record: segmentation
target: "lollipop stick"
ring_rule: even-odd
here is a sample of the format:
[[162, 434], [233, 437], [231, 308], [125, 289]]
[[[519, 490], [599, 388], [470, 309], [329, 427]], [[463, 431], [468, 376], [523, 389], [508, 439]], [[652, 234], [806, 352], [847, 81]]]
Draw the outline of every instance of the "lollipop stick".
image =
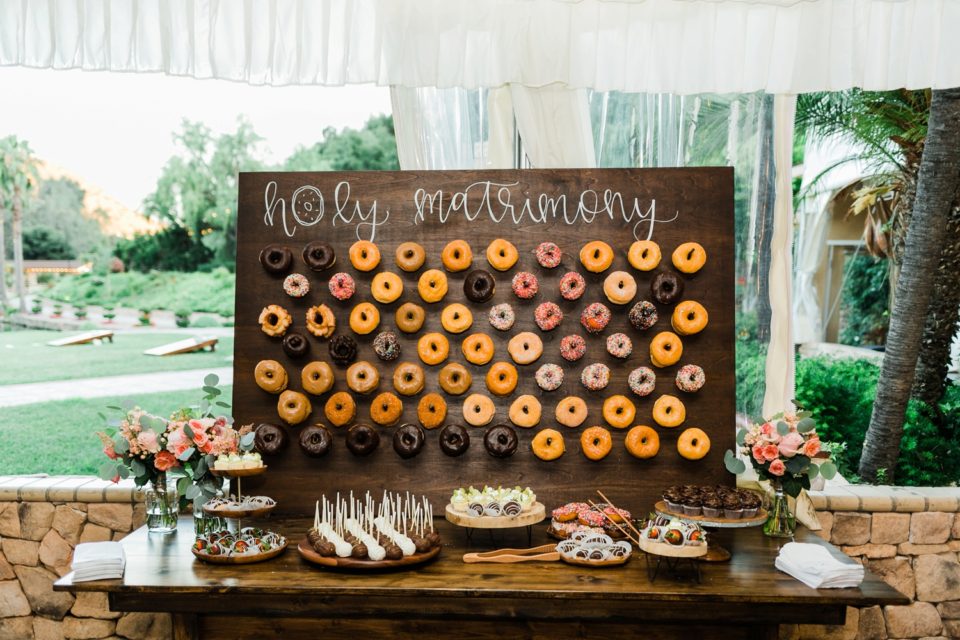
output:
[[629, 540], [635, 544], [639, 547], [639, 536], [637, 540], [636, 540], [624, 529], [609, 516], [592, 501], [589, 501], [589, 504], [614, 526]]
[[[624, 518], [624, 520], [637, 536], [639, 540], [641, 534], [632, 523], [629, 518]], [[598, 490], [597, 492], [604, 501], [606, 502], [612, 507], [616, 509], [617, 508], [602, 492]]]

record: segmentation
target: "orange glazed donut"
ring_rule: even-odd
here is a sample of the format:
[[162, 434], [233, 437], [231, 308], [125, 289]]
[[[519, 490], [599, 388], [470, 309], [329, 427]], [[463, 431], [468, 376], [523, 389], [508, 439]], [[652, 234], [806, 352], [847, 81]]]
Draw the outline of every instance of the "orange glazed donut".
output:
[[689, 300], [680, 302], [675, 308], [672, 315], [671, 322], [673, 329], [679, 334], [683, 336], [692, 335], [700, 332], [708, 325], [708, 315], [706, 309], [699, 303], [695, 301]]
[[579, 255], [581, 263], [588, 271], [596, 273], [603, 272], [611, 266], [614, 257], [614, 253], [610, 245], [602, 241], [594, 241], [586, 243], [582, 248]]
[[650, 426], [639, 425], [632, 428], [627, 434], [625, 441], [625, 446], [628, 452], [633, 456], [640, 459], [647, 459], [656, 456], [659, 450], [659, 437], [656, 431]]
[[336, 319], [331, 309], [326, 304], [321, 304], [309, 308], [306, 313], [306, 327], [309, 332], [316, 337], [321, 338], [329, 338], [334, 332], [336, 328]]
[[301, 384], [304, 390], [313, 395], [320, 395], [329, 391], [332, 387], [334, 383], [334, 374], [332, 369], [328, 363], [320, 361], [313, 361], [304, 366], [301, 372]]
[[532, 427], [539, 423], [541, 416], [542, 408], [540, 402], [532, 395], [520, 395], [511, 405], [509, 411], [509, 418], [516, 426], [526, 428]]
[[434, 303], [443, 299], [447, 292], [448, 288], [447, 276], [441, 271], [436, 269], [430, 269], [422, 273], [418, 281], [418, 291], [421, 297], [425, 302]]
[[312, 411], [312, 406], [308, 398], [303, 393], [287, 390], [281, 393], [278, 400], [277, 408], [279, 416], [286, 422], [291, 425], [296, 425], [304, 422]]
[[288, 376], [284, 367], [278, 362], [274, 360], [262, 360], [256, 365], [254, 373], [255, 381], [258, 386], [265, 391], [275, 394], [279, 394], [287, 388], [288, 382]]
[[391, 272], [380, 272], [375, 275], [371, 284], [371, 291], [372, 295], [377, 302], [384, 303], [391, 303], [398, 299], [403, 293], [403, 284], [399, 275]]
[[453, 240], [446, 245], [442, 251], [441, 258], [443, 265], [448, 271], [455, 272], [463, 271], [471, 267], [473, 254], [470, 246], [465, 240]]
[[594, 426], [584, 430], [581, 435], [580, 441], [582, 450], [585, 456], [589, 459], [595, 461], [601, 460], [609, 454], [612, 448], [612, 440], [610, 432], [606, 429], [598, 426]]
[[359, 361], [350, 365], [347, 370], [346, 375], [347, 384], [350, 389], [358, 393], [367, 394], [376, 389], [379, 384], [379, 374], [377, 369], [367, 361]]
[[468, 370], [462, 365], [458, 363], [453, 362], [444, 366], [441, 370], [438, 376], [438, 381], [439, 385], [444, 392], [453, 395], [459, 395], [465, 393], [470, 387], [472, 383], [472, 377]]
[[343, 426], [349, 423], [354, 419], [356, 412], [356, 405], [354, 400], [349, 393], [341, 391], [333, 394], [329, 397], [325, 405], [324, 410], [325, 415], [330, 423], [335, 426]]
[[390, 392], [382, 392], [375, 397], [370, 406], [370, 418], [377, 424], [384, 426], [392, 426], [398, 422], [403, 410], [402, 401], [394, 394]]
[[652, 415], [655, 422], [661, 426], [666, 427], [676, 427], [683, 423], [686, 417], [684, 405], [679, 399], [671, 395], [663, 395], [658, 398], [654, 404]]
[[354, 243], [349, 250], [349, 256], [352, 266], [359, 271], [366, 272], [371, 271], [379, 265], [381, 256], [378, 247], [373, 243], [365, 240], [361, 240]]
[[397, 392], [405, 396], [412, 396], [421, 392], [424, 386], [425, 375], [422, 368], [418, 364], [407, 362], [402, 362], [395, 367], [393, 377], [393, 385]]
[[705, 264], [707, 257], [705, 249], [699, 244], [695, 242], [687, 242], [677, 247], [672, 255], [672, 261], [674, 266], [680, 271], [687, 274], [693, 274], [700, 270]]
[[533, 453], [542, 460], [547, 461], [552, 461], [562, 456], [565, 451], [565, 446], [563, 437], [561, 433], [553, 429], [544, 429], [536, 434], [532, 441], [531, 446]]
[[424, 428], [429, 429], [433, 429], [442, 425], [446, 417], [447, 407], [445, 400], [438, 393], [428, 393], [421, 397], [417, 408], [418, 419]]
[[395, 255], [397, 265], [403, 270], [407, 272], [412, 272], [416, 271], [422, 267], [425, 261], [426, 256], [425, 251], [421, 245], [415, 242], [404, 242], [397, 247]]
[[486, 252], [486, 257], [491, 266], [499, 271], [504, 271], [508, 270], [514, 266], [519, 258], [519, 254], [515, 246], [510, 242], [501, 238], [492, 241], [488, 246]]
[[611, 426], [615, 428], [622, 429], [628, 426], [633, 422], [636, 413], [635, 404], [623, 395], [615, 395], [609, 397], [604, 400], [602, 411], [605, 421]]
[[370, 333], [379, 326], [380, 318], [379, 311], [372, 303], [366, 302], [361, 302], [352, 309], [350, 314], [349, 323], [351, 330], [360, 335], [365, 335]]
[[479, 365], [486, 365], [492, 358], [495, 350], [493, 340], [487, 334], [481, 333], [476, 333], [469, 336], [463, 340], [461, 347], [462, 352], [466, 360], [472, 364]]
[[518, 381], [518, 374], [516, 369], [512, 364], [505, 362], [497, 362], [491, 366], [486, 375], [486, 384], [488, 389], [496, 395], [503, 396], [511, 394], [516, 388]]
[[543, 344], [541, 338], [536, 334], [532, 332], [521, 332], [512, 337], [508, 343], [508, 352], [513, 360], [518, 364], [523, 365], [529, 364], [535, 361], [542, 355], [543, 349]]
[[444, 329], [450, 333], [459, 334], [469, 329], [473, 322], [473, 317], [471, 312], [467, 307], [460, 303], [452, 303], [444, 308], [441, 314], [441, 324]]
[[706, 456], [710, 449], [710, 439], [704, 431], [698, 428], [692, 427], [684, 430], [678, 439], [677, 444], [678, 453], [683, 457], [689, 460], [698, 460]]
[[292, 319], [289, 313], [282, 307], [278, 305], [271, 304], [264, 308], [260, 313], [258, 321], [260, 323], [262, 331], [267, 335], [273, 337], [283, 336], [291, 324]]
[[417, 349], [419, 357], [425, 364], [432, 365], [436, 365], [441, 363], [448, 358], [449, 350], [449, 343], [446, 337], [438, 333], [426, 333], [418, 341]]
[[398, 328], [405, 333], [415, 333], [421, 329], [425, 320], [425, 312], [423, 308], [413, 303], [407, 302], [401, 305], [397, 310], [395, 314], [395, 320]]
[[677, 363], [682, 356], [683, 346], [679, 337], [675, 334], [671, 332], [662, 332], [653, 338], [650, 345], [650, 355], [652, 364], [660, 368], [670, 366]]
[[492, 400], [488, 397], [481, 394], [475, 393], [468, 396], [464, 401], [462, 408], [464, 421], [473, 426], [484, 426], [492, 421], [495, 414], [495, 406]]
[[658, 244], [649, 240], [638, 240], [633, 243], [628, 251], [628, 261], [632, 267], [641, 271], [650, 271], [657, 267], [661, 260], [661, 251]]
[[555, 418], [560, 425], [573, 428], [578, 427], [586, 420], [588, 413], [587, 407], [585, 402], [582, 398], [575, 396], [567, 396], [558, 403], [555, 409]]

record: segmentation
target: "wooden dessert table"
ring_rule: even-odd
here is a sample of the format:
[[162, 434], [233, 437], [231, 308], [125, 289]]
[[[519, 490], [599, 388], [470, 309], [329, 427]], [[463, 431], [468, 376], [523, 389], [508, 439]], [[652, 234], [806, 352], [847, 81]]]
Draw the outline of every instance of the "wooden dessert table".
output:
[[[195, 559], [189, 550], [194, 538], [191, 518], [184, 517], [175, 536], [148, 536], [145, 526], [123, 540], [128, 562], [123, 580], [72, 583], [72, 572], [55, 583], [55, 591], [107, 592], [113, 611], [173, 612], [176, 638], [287, 638], [392, 637], [606, 637], [687, 638], [776, 638], [779, 623], [843, 624], [846, 606], [909, 604], [909, 600], [870, 572], [859, 589], [813, 590], [775, 569], [773, 564], [780, 542], [764, 537], [758, 528], [723, 531], [722, 542], [734, 554], [730, 563], [704, 563], [701, 584], [661, 575], [651, 584], [639, 555], [622, 568], [588, 569], [558, 563], [464, 564], [461, 557], [467, 550], [464, 532], [442, 519], [435, 522], [446, 544], [436, 561], [413, 570], [357, 574], [316, 568], [302, 560], [294, 547], [311, 523], [308, 519], [271, 520], [270, 527], [287, 535], [292, 544], [284, 554], [268, 563], [234, 566], [212, 566]], [[796, 540], [823, 544], [839, 557], [846, 556], [805, 529], [800, 529]], [[542, 527], [536, 527], [534, 545], [549, 542]], [[522, 546], [526, 535], [503, 540], [505, 546]]]

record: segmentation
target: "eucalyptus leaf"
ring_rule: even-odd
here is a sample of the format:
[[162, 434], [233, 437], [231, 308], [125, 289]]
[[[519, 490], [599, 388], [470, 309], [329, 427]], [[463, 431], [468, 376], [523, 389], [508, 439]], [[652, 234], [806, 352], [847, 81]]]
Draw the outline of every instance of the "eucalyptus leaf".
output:
[[178, 495], [184, 495], [191, 483], [190, 479], [186, 477], [181, 477], [177, 482], [177, 491]]
[[185, 461], [189, 459], [193, 455], [196, 450], [195, 447], [190, 447], [180, 454], [177, 458], [181, 461]]
[[217, 400], [214, 404], [223, 408], [228, 408], [228, 410], [231, 406], [231, 404], [223, 401]]
[[809, 459], [804, 456], [794, 456], [796, 457], [789, 458], [785, 460], [785, 467], [790, 474], [797, 475], [804, 473], [809, 463]]
[[782, 436], [786, 435], [790, 430], [788, 424], [782, 421], [777, 423], [776, 428], [779, 435]]
[[805, 417], [798, 422], [797, 429], [800, 433], [807, 433], [814, 430], [816, 427], [815, 421], [808, 417]]
[[731, 450], [727, 450], [724, 456], [724, 461], [726, 469], [730, 472], [736, 475], [743, 473], [746, 469], [744, 462], [738, 458], [736, 456]]
[[811, 480], [816, 478], [819, 474], [820, 470], [819, 465], [815, 464], [811, 464], [807, 471], [808, 476]]
[[216, 387], [208, 386], [204, 386], [202, 389], [204, 393], [205, 393], [209, 396], [214, 397], [218, 396], [222, 394], [221, 390]]
[[103, 422], [105, 422], [108, 420], [107, 419], [106, 415], [102, 412], [97, 412], [97, 415], [99, 419]]
[[744, 429], [738, 429], [736, 436], [736, 443], [741, 446], [745, 445], [745, 439], [748, 432]]
[[184, 433], [188, 438], [192, 440], [194, 437], [194, 432], [192, 428], [189, 424], [185, 424], [183, 429]]
[[201, 490], [198, 486], [194, 484], [190, 484], [185, 490], [184, 495], [188, 500], [193, 500], [201, 494]]
[[205, 398], [200, 401], [199, 406], [199, 410], [202, 415], [207, 415], [209, 411], [210, 401]]
[[121, 404], [121, 410], [128, 413], [136, 408], [136, 404], [133, 400], [125, 399]]
[[214, 373], [209, 373], [211, 374], [206, 375], [204, 379], [204, 385], [210, 387], [214, 387], [219, 384], [220, 380], [218, 375]]
[[126, 467], [121, 465], [117, 467], [117, 471], [121, 479], [126, 479], [130, 477], [130, 470]]
[[146, 471], [146, 467], [140, 460], [136, 459], [132, 459], [130, 462], [131, 471], [136, 477], [143, 476]]
[[197, 463], [193, 471], [193, 476], [195, 480], [200, 478], [208, 471], [208, 467], [205, 458], [201, 458]]
[[118, 434], [114, 439], [114, 449], [116, 453], [120, 454], [124, 454], [129, 452], [129, 442], [122, 436]]
[[797, 417], [801, 419], [808, 418], [812, 416], [813, 415], [811, 411], [805, 410], [798, 413], [797, 412]]
[[117, 464], [112, 461], [106, 461], [98, 468], [98, 476], [104, 480], [111, 480], [118, 474], [117, 469]]
[[123, 409], [119, 406], [111, 405], [107, 405], [105, 408], [109, 410], [119, 411], [123, 411]]
[[251, 431], [240, 438], [240, 444], [244, 449], [248, 449], [253, 446], [255, 439], [255, 433]]
[[833, 461], [828, 460], [820, 466], [820, 472], [821, 476], [827, 480], [833, 479], [837, 473], [837, 467]]

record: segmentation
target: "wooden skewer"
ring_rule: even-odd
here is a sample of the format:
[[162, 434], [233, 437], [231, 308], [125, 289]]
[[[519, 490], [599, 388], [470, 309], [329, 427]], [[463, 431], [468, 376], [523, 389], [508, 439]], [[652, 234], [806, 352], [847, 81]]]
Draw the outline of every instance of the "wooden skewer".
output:
[[605, 518], [612, 524], [629, 540], [635, 544], [639, 547], [639, 538], [636, 540], [624, 529], [609, 516], [600, 509], [597, 504], [592, 501], [589, 501], [589, 504], [600, 513]]
[[[633, 531], [637, 535], [638, 539], [642, 536], [640, 533], [632, 523], [629, 518], [624, 518], [625, 522]], [[613, 508], [618, 509], [599, 489], [597, 492], [603, 500], [609, 504]]]

